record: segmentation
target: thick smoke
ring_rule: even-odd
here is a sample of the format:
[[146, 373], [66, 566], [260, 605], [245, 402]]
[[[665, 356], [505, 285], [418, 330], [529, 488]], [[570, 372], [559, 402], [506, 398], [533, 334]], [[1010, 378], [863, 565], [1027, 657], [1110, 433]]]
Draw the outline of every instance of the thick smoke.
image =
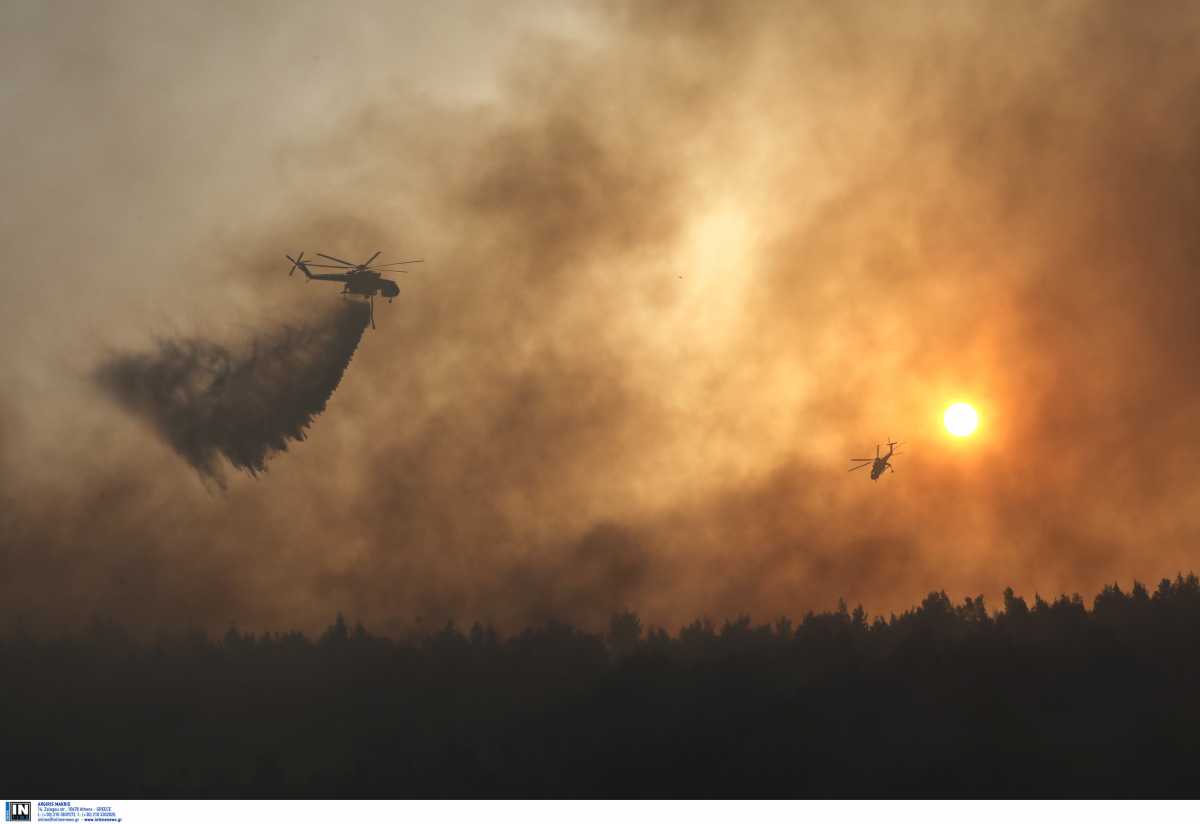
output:
[[[1189, 447], [1200, 407], [1200, 241], [1200, 108], [1200, 10], [1188, 4], [1099, 2], [616, 2], [563, 13], [565, 31], [515, 34], [491, 16], [474, 31], [461, 25], [494, 3], [446, 15], [457, 27], [425, 26], [414, 60], [394, 43], [439, 13], [395, 3], [308, 4], [280, 16], [262, 2], [179, 15], [137, 1], [72, 8], [28, 1], [23, 24], [0, 28], [17, 93], [5, 99], [12, 124], [40, 124], [36, 142], [20, 128], [0, 159], [11, 192], [1, 238], [34, 264], [4, 270], [0, 499], [13, 502], [5, 527], [0, 594], [11, 611], [68, 623], [91, 609], [145, 622], [317, 627], [339, 608], [393, 635], [415, 621], [491, 619], [509, 627], [552, 615], [594, 623], [626, 605], [674, 627], [701, 615], [772, 614], [833, 606], [839, 594], [876, 612], [905, 608], [936, 587], [961, 595], [1077, 591], [1199, 567], [1200, 489]], [[147, 318], [169, 310], [181, 325], [249, 320], [314, 296], [286, 278], [280, 252], [308, 247], [343, 256], [382, 250], [429, 260], [429, 273], [412, 273], [315, 436], [258, 482], [230, 477], [231, 496], [205, 496], [189, 469], [64, 368], [94, 362], [97, 339], [139, 352]], [[890, 436], [909, 443], [893, 474], [877, 483], [846, 473], [847, 458]], [[975, 402], [984, 421], [976, 438], [952, 442], [940, 427], [941, 410], [956, 398]], [[479, 73], [450, 95], [434, 58], [447, 53]], [[323, 50], [325, 33], [352, 25], [361, 47], [334, 59]], [[476, 57], [503, 40], [514, 58], [499, 64]], [[168, 426], [195, 456], [192, 429]], [[195, 272], [183, 283], [156, 272]]]
[[151, 353], [114, 354], [97, 368], [96, 381], [126, 409], [151, 423], [178, 454], [201, 473], [221, 483], [220, 455], [236, 468], [256, 474], [265, 470], [269, 457], [286, 450], [288, 441], [301, 441], [336, 389], [357, 347], [369, 319], [369, 308], [361, 302], [346, 302], [317, 321], [265, 331], [234, 347], [202, 339], [162, 340]]

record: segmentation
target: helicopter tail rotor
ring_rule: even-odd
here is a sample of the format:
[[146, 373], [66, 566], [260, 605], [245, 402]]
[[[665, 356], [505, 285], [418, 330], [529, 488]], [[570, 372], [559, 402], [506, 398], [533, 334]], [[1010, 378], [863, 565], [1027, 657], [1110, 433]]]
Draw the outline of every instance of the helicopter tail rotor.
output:
[[284, 255], [293, 264], [288, 274], [290, 278], [296, 269], [298, 267], [305, 271], [306, 276], [308, 274], [304, 264], [307, 263], [303, 258], [303, 251], [295, 258], [288, 255]]

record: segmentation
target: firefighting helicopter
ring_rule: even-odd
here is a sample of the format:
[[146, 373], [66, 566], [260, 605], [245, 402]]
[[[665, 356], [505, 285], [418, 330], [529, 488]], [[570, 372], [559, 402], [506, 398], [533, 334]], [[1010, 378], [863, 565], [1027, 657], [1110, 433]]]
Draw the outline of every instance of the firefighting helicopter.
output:
[[[378, 265], [373, 268], [369, 265], [382, 253], [378, 251], [362, 264], [356, 264], [321, 253], [316, 254], [334, 264], [324, 264], [304, 259], [302, 251], [296, 258], [284, 255], [293, 264], [288, 277], [298, 268], [311, 280], [340, 282], [344, 284], [342, 295], [356, 295], [365, 297], [370, 305], [371, 327], [375, 328], [373, 316], [373, 300], [377, 293], [391, 302], [400, 292], [395, 281], [383, 278], [384, 273], [403, 273], [408, 270], [388, 268], [400, 265], [423, 262], [423, 259], [413, 259]], [[338, 272], [313, 274], [309, 267], [342, 270]]]
[[862, 462], [857, 466], [851, 467], [851, 472], [868, 466], [872, 466], [870, 476], [872, 480], [876, 480], [887, 470], [895, 471], [889, 462], [892, 457], [901, 453], [895, 451], [896, 447], [903, 444], [899, 442], [893, 442], [889, 440], [887, 443], [889, 447], [889, 452], [881, 456], [879, 452], [882, 445], [876, 444], [876, 457], [863, 459], [849, 459], [853, 462]]

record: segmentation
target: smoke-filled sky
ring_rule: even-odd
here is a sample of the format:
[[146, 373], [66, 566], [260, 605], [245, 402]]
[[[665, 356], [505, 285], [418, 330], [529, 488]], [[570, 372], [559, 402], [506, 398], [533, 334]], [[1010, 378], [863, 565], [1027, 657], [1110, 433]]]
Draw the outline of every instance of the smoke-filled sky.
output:
[[[1200, 7], [1170, 2], [637, 2], [237, 3], [186, 7], [147, 2], [61, 3], [8, 2], [0, 31], [0, 236], [7, 251], [0, 302], [0, 593], [9, 622], [71, 628], [99, 614], [144, 627], [317, 628], [338, 610], [392, 634], [454, 618], [513, 627], [555, 616], [595, 626], [624, 606], [673, 629], [697, 616], [802, 614], [845, 598], [875, 613], [904, 609], [933, 588], [952, 595], [1078, 591], [1200, 567], [1200, 485], [1191, 458], [1200, 410], [1200, 61]], [[109, 365], [168, 351], [256, 351], [257, 342], [326, 322], [339, 303], [336, 285], [289, 280], [284, 253], [320, 251], [361, 261], [380, 248], [388, 258], [423, 257], [366, 334], [323, 413], [256, 478], [231, 469], [216, 487], [144, 415], [132, 414], [95, 377]], [[874, 484], [846, 462], [889, 437], [907, 442], [892, 474]], [[950, 439], [940, 415], [956, 399], [974, 403], [983, 421], [975, 437]]]

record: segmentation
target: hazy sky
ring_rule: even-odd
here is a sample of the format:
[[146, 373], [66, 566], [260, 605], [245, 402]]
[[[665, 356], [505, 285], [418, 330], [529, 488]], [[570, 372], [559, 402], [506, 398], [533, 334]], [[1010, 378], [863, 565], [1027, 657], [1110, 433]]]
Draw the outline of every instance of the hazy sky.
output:
[[[772, 617], [859, 600], [873, 613], [906, 608], [931, 589], [995, 599], [1000, 590], [1091, 593], [1107, 581], [1150, 580], [1199, 566], [1200, 484], [1191, 467], [1200, 400], [1200, 234], [1194, 225], [1200, 200], [1200, 10], [1177, 3], [726, 2], [540, 3], [17, 3], [0, 12], [0, 174], [6, 183], [0, 231], [7, 252], [0, 309], [0, 589], [7, 618], [67, 627], [101, 614], [144, 625], [314, 629], [339, 609], [381, 631], [402, 632], [416, 622], [493, 620], [506, 628], [555, 615], [595, 626], [626, 605], [673, 629], [699, 615]], [[288, 279], [284, 252], [425, 257], [365, 338], [323, 417], [259, 479], [232, 473], [225, 491], [212, 488], [153, 431], [105, 397], [91, 376], [106, 356], [197, 336], [233, 346], [329, 308], [337, 288]], [[874, 485], [846, 462], [890, 437], [908, 442], [894, 472]], [[984, 421], [974, 438], [949, 439], [940, 416], [952, 400], [974, 402]]]

